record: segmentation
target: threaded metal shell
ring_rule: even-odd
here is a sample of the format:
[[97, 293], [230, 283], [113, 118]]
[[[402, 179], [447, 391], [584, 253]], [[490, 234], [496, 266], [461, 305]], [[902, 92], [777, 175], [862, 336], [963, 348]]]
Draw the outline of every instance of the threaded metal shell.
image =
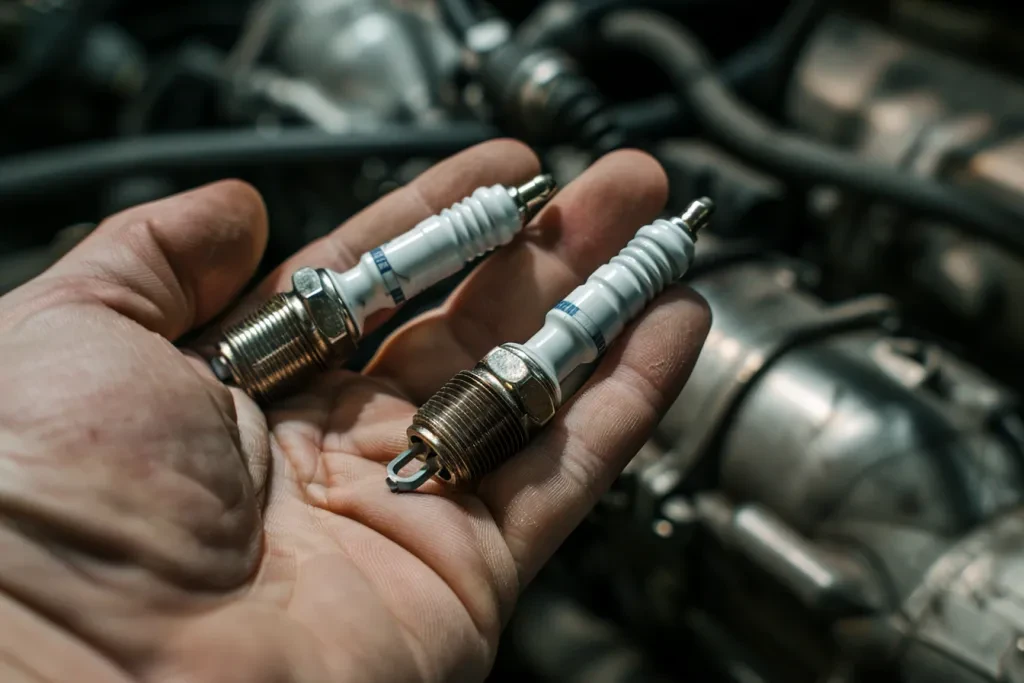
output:
[[331, 350], [319, 337], [301, 301], [294, 294], [278, 294], [238, 324], [225, 332], [219, 348], [222, 358], [227, 362], [236, 383], [254, 399], [266, 401], [296, 385], [316, 372], [326, 369]]
[[439, 476], [456, 487], [470, 486], [498, 467], [524, 447], [528, 439], [528, 433], [521, 411], [516, 408], [511, 397], [502, 396], [501, 390], [485, 377], [485, 370], [478, 369], [458, 373], [418, 411], [408, 432], [410, 441], [421, 441], [426, 444], [442, 468]]

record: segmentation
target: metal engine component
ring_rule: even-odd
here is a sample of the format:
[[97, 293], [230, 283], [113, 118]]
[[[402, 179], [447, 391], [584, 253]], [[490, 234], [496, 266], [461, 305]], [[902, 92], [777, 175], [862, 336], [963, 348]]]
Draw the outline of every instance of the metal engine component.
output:
[[482, 56], [481, 80], [493, 99], [500, 104], [499, 117], [513, 124], [527, 139], [545, 141], [575, 140], [585, 148], [609, 151], [625, 145], [625, 140], [615, 121], [607, 112], [607, 104], [591, 82], [580, 75], [576, 66], [567, 55], [558, 50], [525, 51], [512, 40]]
[[[812, 36], [795, 71], [787, 105], [787, 117], [800, 128], [829, 143], [852, 150], [869, 159], [905, 169], [909, 173], [935, 177], [1005, 201], [1024, 202], [1024, 142], [1014, 121], [1024, 105], [1024, 85], [1018, 80], [904, 40], [872, 24], [845, 16], [829, 17]], [[889, 207], [867, 204], [862, 198], [847, 197], [825, 201], [827, 286], [835, 296], [851, 296], [860, 291], [885, 291], [901, 299], [919, 302], [911, 312], [917, 320], [962, 342], [981, 359], [996, 360], [993, 366], [1015, 365], [1012, 360], [1024, 341], [1024, 258], [967, 236], [954, 227], [931, 221], [910, 224]]]
[[252, 396], [260, 400], [268, 400], [280, 391], [286, 390], [314, 369], [325, 370], [332, 358], [348, 356], [355, 352], [359, 332], [345, 303], [337, 291], [328, 271], [305, 268], [294, 273], [292, 292], [277, 295], [237, 325], [227, 330], [218, 346], [218, 354], [211, 362], [215, 373], [223, 381], [234, 382]]
[[[334, 130], [370, 127], [388, 121], [435, 122], [445, 117], [445, 103], [455, 98], [450, 84], [460, 61], [458, 45], [439, 24], [429, 19], [429, 2], [403, 3], [401, 8], [389, 0], [299, 0], [295, 2], [268, 1], [263, 13], [256, 12], [246, 33], [252, 48], [242, 51], [244, 74], [237, 86], [244, 92], [254, 92], [324, 128]], [[250, 62], [268, 46], [279, 68], [256, 67]]]
[[[714, 310], [713, 331], [688, 385], [660, 426], [643, 462], [627, 475], [633, 490], [630, 521], [609, 550], [625, 563], [616, 543], [635, 543], [637, 524], [664, 536], [660, 525], [696, 527], [701, 533], [679, 534], [681, 549], [639, 569], [641, 575], [685, 570], [685, 596], [668, 612], [695, 613], [720, 625], [762, 666], [763, 681], [841, 680], [945, 681], [971, 683], [1021, 680], [1024, 591], [1019, 579], [1024, 569], [1024, 430], [1015, 395], [938, 345], [893, 335], [896, 311], [886, 299], [870, 298], [832, 307], [800, 289], [801, 269], [783, 261], [751, 259], [706, 270], [692, 283]], [[635, 565], [627, 581], [638, 582]]]

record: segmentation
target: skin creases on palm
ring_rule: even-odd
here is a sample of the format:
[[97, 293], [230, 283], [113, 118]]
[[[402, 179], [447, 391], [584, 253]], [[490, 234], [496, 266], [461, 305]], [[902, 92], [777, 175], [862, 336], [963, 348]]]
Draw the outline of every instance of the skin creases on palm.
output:
[[609, 352], [591, 380], [529, 446], [471, 494], [426, 493], [395, 497], [384, 483], [384, 464], [405, 446], [405, 430], [416, 408], [447, 379], [502, 341], [522, 340], [540, 325], [545, 312], [662, 210], [667, 182], [656, 162], [639, 152], [619, 152], [603, 159], [566, 188], [521, 237], [479, 266], [442, 308], [407, 323], [387, 340], [363, 374], [336, 370], [264, 413], [241, 392], [220, 385], [201, 361], [173, 346], [174, 339], [226, 312], [228, 321], [287, 284], [291, 272], [302, 265], [345, 269], [362, 253], [484, 185], [515, 183], [538, 173], [535, 155], [519, 143], [496, 140], [447, 160], [296, 255], [238, 304], [233, 302], [260, 260], [268, 227], [259, 195], [241, 182], [219, 183], [112, 217], [51, 270], [0, 301], [0, 520], [0, 672], [5, 680], [190, 681], [483, 680], [517, 595], [638, 449], [686, 380], [709, 326], [709, 314], [699, 297], [682, 288], [667, 292]]

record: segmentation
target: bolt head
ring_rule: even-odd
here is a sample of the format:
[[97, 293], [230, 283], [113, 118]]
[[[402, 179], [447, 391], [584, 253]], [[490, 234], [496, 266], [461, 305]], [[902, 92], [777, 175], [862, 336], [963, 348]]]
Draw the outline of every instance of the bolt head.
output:
[[498, 347], [490, 352], [481, 363], [512, 394], [531, 422], [538, 426], [542, 426], [552, 419], [557, 411], [557, 398], [551, 392], [548, 381], [541, 372], [516, 353], [504, 347]]
[[349, 330], [345, 305], [337, 295], [332, 284], [324, 281], [327, 276], [311, 268], [302, 268], [293, 275], [294, 294], [300, 298], [320, 334], [332, 345], [345, 340], [349, 335]]

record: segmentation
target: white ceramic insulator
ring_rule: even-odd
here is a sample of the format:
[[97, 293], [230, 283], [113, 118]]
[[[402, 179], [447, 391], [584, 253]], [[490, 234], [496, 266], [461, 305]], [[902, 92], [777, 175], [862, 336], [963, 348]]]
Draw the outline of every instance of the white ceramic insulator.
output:
[[560, 383], [580, 365], [595, 361], [622, 331], [628, 323], [671, 283], [679, 279], [690, 269], [695, 253], [694, 240], [679, 218], [658, 221], [642, 228], [623, 250], [608, 263], [595, 271], [585, 284], [574, 291], [547, 314], [544, 327], [520, 348], [538, 363], [553, 380]]
[[337, 289], [346, 303], [360, 334], [368, 316], [375, 312], [394, 307], [419, 294], [429, 287], [458, 272], [469, 262], [498, 247], [509, 243], [522, 228], [519, 207], [507, 188], [496, 185], [477, 190], [468, 198], [424, 221], [408, 232], [362, 256], [357, 266], [344, 273], [332, 273]]

